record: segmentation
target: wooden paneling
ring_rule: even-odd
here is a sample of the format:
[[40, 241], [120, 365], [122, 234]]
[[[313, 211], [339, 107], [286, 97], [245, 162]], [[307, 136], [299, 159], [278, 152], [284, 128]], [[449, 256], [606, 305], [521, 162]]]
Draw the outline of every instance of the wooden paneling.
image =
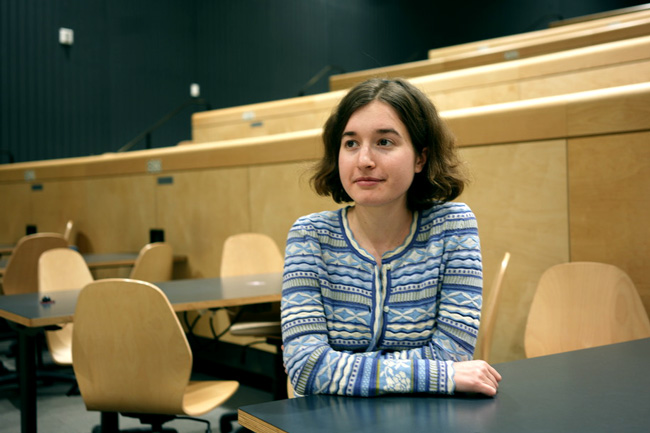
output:
[[22, 182], [24, 183], [0, 184], [0, 199], [2, 202], [2, 210], [0, 213], [0, 243], [13, 244], [17, 242], [26, 232], [26, 224], [32, 224], [32, 194], [30, 183]]
[[71, 219], [77, 220], [76, 225], [79, 226], [79, 221], [86, 221], [86, 188], [87, 182], [83, 180], [63, 180], [61, 181], [52, 181], [44, 182], [40, 185], [42, 189], [30, 192], [32, 203], [33, 215], [32, 220], [37, 225], [39, 232], [55, 232], [63, 234], [66, 222]]
[[519, 91], [518, 99], [522, 100], [571, 93], [644, 82], [650, 79], [650, 60], [631, 63], [624, 63], [596, 69], [588, 69], [569, 74], [564, 74], [560, 80], [556, 77], [547, 77], [531, 80], [521, 80], [518, 85]]
[[154, 193], [155, 179], [149, 175], [139, 175], [92, 179], [87, 180], [83, 208], [85, 212], [85, 218], [80, 218], [80, 233], [84, 234], [87, 239], [86, 252], [108, 252], [137, 251], [149, 241], [149, 229], [157, 226], [156, 213], [156, 202]]
[[155, 172], [164, 173], [182, 170], [240, 166], [292, 161], [300, 161], [318, 157], [322, 149], [320, 130], [308, 130], [275, 135], [207, 143], [195, 146], [177, 146], [173, 147], [104, 155], [5, 165], [0, 165], [0, 185], [4, 182], [22, 182], [26, 171], [31, 172], [39, 182], [46, 180], [111, 176], [122, 176], [149, 173], [152, 165], [156, 166]]
[[193, 140], [196, 143], [253, 136], [260, 136], [321, 127], [335, 106], [346, 92], [331, 92], [314, 95], [253, 104], [208, 111], [194, 114], [192, 118]]
[[221, 256], [221, 247], [227, 236], [237, 233], [249, 231], [251, 226], [248, 193], [250, 187], [248, 182], [247, 167], [238, 168], [222, 168], [210, 170], [198, 170], [165, 174], [173, 179], [173, 183], [169, 184], [156, 185], [154, 194], [156, 198], [156, 219], [159, 227], [165, 230], [166, 239], [174, 248], [174, 253], [187, 255], [187, 274], [182, 276], [189, 278], [215, 277], [219, 275]]
[[639, 291], [646, 309], [650, 315], [650, 224], [650, 132], [646, 132], [571, 139], [568, 148], [569, 176], [571, 261], [599, 261], [616, 265], [628, 273]]
[[626, 86], [622, 88], [612, 88], [597, 92], [583, 92], [586, 97], [567, 105], [567, 134], [571, 136], [592, 135], [647, 129], [650, 125], [650, 113], [649, 94], [635, 91], [639, 89], [649, 89], [650, 82], [642, 84]]
[[288, 231], [297, 218], [310, 213], [339, 208], [341, 205], [335, 203], [332, 199], [318, 196], [311, 188], [309, 184], [312, 166], [315, 161], [298, 163], [278, 164], [250, 167], [250, 195], [251, 223], [252, 231], [265, 233], [272, 236], [283, 253]]
[[499, 314], [495, 329], [491, 362], [503, 362], [524, 357], [523, 336], [528, 310], [538, 280], [545, 269], [552, 265], [567, 261], [569, 257], [568, 230], [568, 209], [566, 175], [566, 140], [556, 140], [469, 148], [462, 149], [462, 155], [467, 163], [473, 181], [458, 200], [468, 204], [477, 217], [484, 265], [484, 289], [488, 290], [505, 251], [511, 252], [512, 256], [505, 276], [501, 293]]

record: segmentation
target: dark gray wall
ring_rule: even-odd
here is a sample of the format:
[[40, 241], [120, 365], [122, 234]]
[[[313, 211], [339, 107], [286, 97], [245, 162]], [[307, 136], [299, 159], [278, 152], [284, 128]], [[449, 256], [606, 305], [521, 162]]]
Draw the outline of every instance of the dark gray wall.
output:
[[[328, 65], [337, 70], [352, 71], [424, 59], [428, 49], [544, 28], [552, 21], [645, 3], [620, 0], [551, 0], [524, 2], [519, 0], [444, 2], [421, 0], [0, 0], [0, 149], [10, 150], [17, 162], [113, 152], [188, 99], [190, 83], [200, 83], [202, 95], [218, 108], [297, 96], [308, 80]], [[153, 135], [153, 147], [170, 146], [191, 137], [191, 114], [200, 108], [186, 108], [175, 119]], [[58, 28], [72, 27], [76, 41], [72, 47], [58, 45]], [[304, 93], [309, 94], [327, 91], [327, 73]], [[0, 163], [6, 162], [8, 157], [0, 155]]]

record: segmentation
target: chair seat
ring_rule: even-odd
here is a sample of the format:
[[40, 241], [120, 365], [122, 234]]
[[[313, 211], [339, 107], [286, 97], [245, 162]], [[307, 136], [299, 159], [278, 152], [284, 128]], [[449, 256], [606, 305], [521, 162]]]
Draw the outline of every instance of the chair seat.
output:
[[195, 416], [204, 414], [222, 404], [232, 396], [238, 388], [239, 385], [237, 381], [230, 381], [224, 380], [222, 381], [190, 381], [186, 388], [183, 400], [183, 410], [186, 415], [191, 416]]
[[259, 322], [242, 322], [233, 324], [230, 328], [230, 332], [232, 335], [243, 336], [258, 336], [281, 335], [281, 321], [261, 321]]

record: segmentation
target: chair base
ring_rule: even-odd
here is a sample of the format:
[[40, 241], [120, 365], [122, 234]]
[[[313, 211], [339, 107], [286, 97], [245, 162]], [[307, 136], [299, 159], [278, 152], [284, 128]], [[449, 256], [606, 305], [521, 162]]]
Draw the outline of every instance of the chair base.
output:
[[[108, 432], [123, 433], [178, 433], [178, 430], [172, 429], [164, 428], [160, 430], [153, 430], [150, 428], [141, 428], [137, 429], [117, 430], [108, 430]], [[107, 433], [100, 424], [92, 429], [92, 433]]]
[[173, 420], [189, 420], [199, 422], [206, 424], [206, 433], [211, 433], [211, 425], [209, 421], [205, 419], [185, 416], [154, 414], [126, 413], [121, 413], [124, 417], [137, 418], [143, 424], [151, 426], [145, 427], [131, 428], [123, 430], [119, 429], [119, 422], [118, 413], [112, 412], [101, 412], [101, 424], [93, 428], [92, 433], [134, 433], [138, 432], [161, 433], [179, 433], [173, 428], [167, 428], [162, 425]]
[[[228, 433], [233, 431], [232, 423], [238, 421], [238, 413], [228, 413], [221, 416], [219, 421], [220, 425], [220, 433]], [[245, 427], [240, 427], [233, 433], [242, 433], [253, 432]]]

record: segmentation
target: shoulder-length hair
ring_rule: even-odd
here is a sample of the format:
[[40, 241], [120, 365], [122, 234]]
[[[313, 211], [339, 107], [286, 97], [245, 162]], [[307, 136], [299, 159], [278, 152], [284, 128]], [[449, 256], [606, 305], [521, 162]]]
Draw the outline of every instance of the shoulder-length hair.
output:
[[439, 115], [433, 104], [425, 94], [409, 82], [402, 79], [370, 79], [352, 88], [344, 97], [325, 123], [323, 132], [324, 156], [316, 166], [315, 173], [311, 178], [312, 186], [319, 195], [330, 196], [338, 203], [353, 201], [344, 189], [340, 179], [338, 161], [342, 135], [350, 117], [357, 110], [375, 100], [381, 101], [392, 107], [406, 127], [417, 155], [422, 156], [426, 151], [426, 161], [423, 170], [416, 174], [407, 194], [407, 205], [410, 210], [419, 210], [430, 207], [434, 202], [451, 201], [461, 194], [467, 180], [456, 152], [455, 138]]

